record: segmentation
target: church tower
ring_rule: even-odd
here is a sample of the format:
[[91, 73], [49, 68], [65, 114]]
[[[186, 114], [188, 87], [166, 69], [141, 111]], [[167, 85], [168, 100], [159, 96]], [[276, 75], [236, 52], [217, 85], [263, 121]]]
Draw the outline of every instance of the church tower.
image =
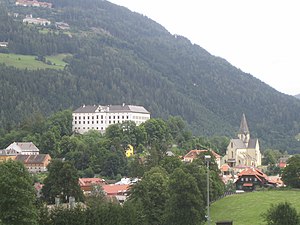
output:
[[245, 114], [243, 113], [241, 122], [239, 131], [238, 136], [239, 139], [242, 140], [246, 147], [248, 147], [249, 142], [250, 138], [250, 134], [246, 119]]

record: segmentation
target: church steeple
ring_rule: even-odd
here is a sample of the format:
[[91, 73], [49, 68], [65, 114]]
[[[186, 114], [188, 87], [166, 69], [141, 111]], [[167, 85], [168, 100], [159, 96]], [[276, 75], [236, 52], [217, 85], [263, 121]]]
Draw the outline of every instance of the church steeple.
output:
[[250, 134], [246, 119], [245, 114], [243, 113], [241, 122], [239, 131], [238, 135], [239, 139], [243, 141], [245, 144], [247, 148], [248, 146], [248, 145], [250, 138]]

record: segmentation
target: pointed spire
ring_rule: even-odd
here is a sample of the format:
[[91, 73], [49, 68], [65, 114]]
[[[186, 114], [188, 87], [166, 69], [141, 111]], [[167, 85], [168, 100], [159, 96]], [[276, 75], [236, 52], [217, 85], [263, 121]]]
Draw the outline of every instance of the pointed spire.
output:
[[249, 134], [249, 130], [246, 119], [245, 114], [243, 113], [241, 122], [240, 127], [239, 133], [242, 134]]

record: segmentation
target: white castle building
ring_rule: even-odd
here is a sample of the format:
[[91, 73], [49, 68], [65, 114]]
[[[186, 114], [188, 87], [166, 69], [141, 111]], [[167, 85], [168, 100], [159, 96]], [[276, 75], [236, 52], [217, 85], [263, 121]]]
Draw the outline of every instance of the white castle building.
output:
[[118, 123], [122, 123], [126, 121], [132, 121], [139, 125], [144, 122], [150, 119], [150, 113], [142, 106], [128, 105], [122, 104], [124, 105], [110, 105], [106, 106], [96, 105], [84, 105], [75, 110], [72, 114], [73, 118], [72, 125], [72, 129], [74, 132], [82, 134], [90, 130], [97, 130], [104, 134], [106, 129], [109, 125]]

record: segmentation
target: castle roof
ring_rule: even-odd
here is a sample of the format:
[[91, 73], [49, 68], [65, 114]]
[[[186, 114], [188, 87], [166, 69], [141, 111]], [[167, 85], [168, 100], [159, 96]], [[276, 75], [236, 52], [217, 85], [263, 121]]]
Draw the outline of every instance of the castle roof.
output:
[[132, 105], [128, 105], [122, 104], [124, 105], [110, 105], [106, 106], [96, 105], [84, 105], [75, 110], [74, 113], [87, 113], [106, 112], [114, 113], [127, 112], [132, 112], [149, 114], [149, 112], [142, 106]]

